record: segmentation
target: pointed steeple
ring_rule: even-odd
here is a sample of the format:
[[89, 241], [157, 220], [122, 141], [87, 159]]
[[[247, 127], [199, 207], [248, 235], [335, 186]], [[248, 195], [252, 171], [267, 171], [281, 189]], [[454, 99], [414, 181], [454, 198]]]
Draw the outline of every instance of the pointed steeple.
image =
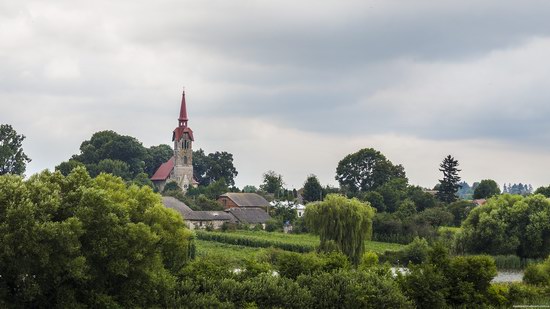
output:
[[185, 97], [185, 89], [182, 94], [182, 98], [180, 111], [180, 115], [178, 119], [179, 123], [179, 127], [187, 127], [188, 118], [187, 113]]

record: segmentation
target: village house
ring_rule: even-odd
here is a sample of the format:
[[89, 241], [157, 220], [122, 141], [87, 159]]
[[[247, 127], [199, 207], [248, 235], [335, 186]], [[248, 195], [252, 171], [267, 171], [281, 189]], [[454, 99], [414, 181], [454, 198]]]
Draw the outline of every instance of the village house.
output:
[[224, 209], [240, 208], [253, 209], [251, 208], [262, 209], [265, 213], [270, 205], [268, 201], [263, 197], [255, 193], [226, 193], [218, 197], [218, 203], [224, 207]]
[[204, 229], [208, 227], [215, 229], [221, 228], [224, 223], [246, 224], [252, 227], [258, 224], [262, 225], [262, 228], [265, 228], [265, 223], [272, 218], [267, 213], [267, 212], [259, 208], [247, 209], [234, 208], [223, 211], [195, 211], [179, 200], [173, 197], [164, 196], [162, 200], [163, 204], [168, 208], [173, 209], [180, 213], [184, 219], [186, 225], [190, 230], [199, 229]]

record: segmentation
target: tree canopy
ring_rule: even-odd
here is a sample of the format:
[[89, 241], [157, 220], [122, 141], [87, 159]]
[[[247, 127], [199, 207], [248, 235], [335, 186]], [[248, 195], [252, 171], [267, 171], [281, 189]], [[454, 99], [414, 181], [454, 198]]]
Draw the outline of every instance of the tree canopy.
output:
[[349, 199], [343, 196], [335, 194], [330, 194], [321, 202], [314, 203], [307, 207], [305, 213], [305, 219], [309, 229], [320, 236], [320, 250], [329, 251], [336, 249], [345, 254], [354, 265], [358, 264], [364, 252], [364, 242], [372, 237], [372, 222], [375, 212], [373, 208], [367, 203], [361, 202], [355, 198]]
[[67, 177], [58, 172], [52, 173], [47, 171], [34, 175], [25, 182], [21, 177], [9, 175], [0, 176], [0, 272], [0, 302], [17, 307], [168, 307], [171, 301], [170, 293], [175, 287], [177, 274], [193, 255], [192, 233], [186, 229], [182, 218], [178, 213], [163, 206], [159, 196], [148, 187], [126, 186], [122, 179], [104, 173], [93, 180], [83, 167], [77, 167]]
[[459, 183], [461, 179], [458, 174], [461, 170], [458, 169], [458, 161], [449, 154], [443, 161], [440, 165], [440, 170], [443, 174], [443, 179], [439, 180], [439, 186], [437, 196], [440, 200], [447, 203], [451, 203], [457, 200], [457, 192], [460, 187]]
[[0, 175], [9, 174], [16, 174], [20, 175], [24, 173], [26, 168], [27, 163], [31, 162], [31, 159], [23, 152], [22, 143], [25, 138], [25, 135], [20, 135], [13, 129], [11, 125], [3, 124], [0, 127]]
[[544, 258], [550, 254], [550, 201], [542, 195], [536, 195], [525, 197], [507, 194], [490, 198], [486, 204], [472, 209], [463, 224], [459, 243], [467, 252], [476, 253], [485, 253], [497, 255], [515, 254], [525, 258]]
[[194, 177], [196, 178], [200, 185], [206, 186], [223, 178], [229, 186], [235, 186], [234, 178], [239, 174], [233, 164], [233, 154], [224, 151], [222, 152], [217, 151], [206, 155], [204, 150], [200, 149], [193, 152], [193, 159]]
[[279, 193], [283, 188], [284, 184], [282, 176], [271, 170], [263, 174], [263, 182], [261, 186], [260, 184], [260, 189], [268, 193], [274, 194]]
[[545, 186], [540, 187], [535, 190], [534, 194], [541, 194], [549, 198], [550, 198], [550, 185], [546, 187], [543, 187]]
[[143, 184], [143, 179], [147, 179], [151, 177], [161, 164], [169, 160], [173, 155], [173, 151], [171, 147], [166, 145], [153, 146], [149, 148], [145, 148], [140, 141], [133, 137], [129, 136], [121, 135], [113, 131], [100, 131], [93, 134], [90, 140], [84, 141], [80, 147], [80, 154], [73, 155], [71, 159], [62, 163], [55, 168], [66, 175], [77, 166], [84, 165], [93, 178], [101, 173], [110, 173], [123, 179], [129, 181], [136, 181]]
[[316, 175], [311, 175], [309, 176], [308, 176], [305, 183], [304, 184], [304, 188], [302, 196], [305, 203], [310, 202], [316, 201], [320, 201], [322, 200], [324, 195], [323, 188], [320, 183]]
[[473, 198], [476, 199], [482, 199], [489, 198], [495, 195], [497, 195], [501, 193], [500, 189], [498, 185], [495, 181], [490, 179], [486, 179], [481, 181], [474, 191]]
[[365, 148], [347, 156], [339, 162], [336, 172], [336, 179], [339, 183], [341, 187], [353, 193], [370, 191], [377, 188], [390, 180], [397, 178], [406, 178], [405, 172], [403, 166], [399, 165], [395, 165], [390, 161], [380, 152], [371, 148]]

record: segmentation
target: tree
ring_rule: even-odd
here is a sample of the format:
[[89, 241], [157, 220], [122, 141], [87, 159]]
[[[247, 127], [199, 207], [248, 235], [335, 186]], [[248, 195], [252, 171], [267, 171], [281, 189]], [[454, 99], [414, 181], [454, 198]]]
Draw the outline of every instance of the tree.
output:
[[170, 307], [178, 273], [193, 256], [193, 234], [186, 228], [180, 214], [163, 206], [159, 196], [148, 187], [127, 186], [122, 179], [105, 173], [92, 179], [83, 167], [77, 167], [66, 177], [59, 172], [52, 173], [47, 171], [31, 176], [26, 182], [20, 177], [9, 175], [0, 176], [0, 205], [5, 205], [0, 210], [0, 273], [2, 277], [0, 284], [0, 304], [6, 303], [13, 307], [67, 307], [71, 308], [94, 307]]
[[474, 199], [484, 199], [489, 198], [495, 195], [499, 195], [501, 193], [500, 189], [498, 185], [494, 180], [488, 179], [486, 180], [482, 180], [475, 190], [473, 196]]
[[457, 169], [458, 165], [458, 161], [454, 159], [451, 155], [448, 155], [443, 161], [440, 165], [439, 171], [443, 172], [443, 179], [439, 180], [439, 189], [437, 193], [437, 197], [442, 201], [446, 203], [451, 203], [457, 200], [456, 193], [460, 187], [459, 183], [461, 179], [458, 174], [461, 170]]
[[24, 173], [26, 168], [27, 163], [31, 162], [31, 159], [23, 152], [22, 143], [25, 138], [25, 135], [18, 135], [11, 125], [3, 124], [0, 127], [0, 175], [9, 174], [16, 174], [20, 175]]
[[549, 198], [550, 198], [550, 185], [546, 187], [542, 186], [536, 189], [537, 190], [533, 193], [536, 194], [540, 194], [545, 196]]
[[200, 149], [193, 152], [193, 159], [194, 177], [196, 178], [200, 185], [206, 186], [223, 178], [229, 186], [235, 186], [234, 178], [239, 174], [233, 164], [233, 154], [226, 152], [217, 152], [206, 155], [204, 150]]
[[317, 201], [321, 201], [323, 198], [323, 189], [317, 177], [317, 176], [313, 175], [313, 174], [309, 176], [304, 184], [304, 188], [302, 196], [305, 203], [310, 202]]
[[474, 208], [463, 223], [461, 231], [458, 236], [457, 244], [464, 248], [468, 253], [485, 253], [493, 255], [503, 255], [514, 254], [524, 258], [546, 258], [550, 253], [550, 201], [542, 195], [525, 196], [504, 194], [489, 199], [486, 204]]
[[369, 191], [377, 188], [390, 180], [397, 178], [406, 178], [404, 168], [400, 165], [394, 165], [381, 153], [371, 148], [365, 148], [355, 153], [348, 155], [339, 162], [336, 172], [336, 179], [342, 188], [344, 187], [352, 193], [363, 192]]
[[260, 184], [260, 189], [268, 193], [275, 194], [279, 194], [282, 189], [284, 184], [282, 176], [271, 170], [263, 174], [263, 182], [261, 186]]
[[145, 163], [145, 172], [151, 177], [152, 177], [160, 165], [166, 162], [173, 156], [174, 156], [174, 152], [173, 148], [166, 144], [162, 144], [157, 146], [152, 146], [146, 150]]
[[375, 212], [371, 206], [367, 203], [363, 203], [356, 199], [349, 199], [340, 195], [331, 194], [326, 197], [324, 201], [311, 204], [305, 211], [305, 217], [308, 226], [312, 231], [320, 236], [320, 249], [324, 251], [329, 251], [335, 247], [340, 251], [345, 254], [354, 265], [358, 265], [364, 251], [364, 242], [372, 237], [372, 222]]

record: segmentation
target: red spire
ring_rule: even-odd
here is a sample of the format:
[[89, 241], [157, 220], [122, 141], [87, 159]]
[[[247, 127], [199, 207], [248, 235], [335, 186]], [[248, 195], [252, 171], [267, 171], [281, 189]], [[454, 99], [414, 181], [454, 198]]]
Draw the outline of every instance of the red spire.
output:
[[181, 104], [180, 115], [178, 119], [180, 128], [181, 127], [187, 127], [188, 118], [187, 113], [185, 97], [185, 91], [183, 91]]

